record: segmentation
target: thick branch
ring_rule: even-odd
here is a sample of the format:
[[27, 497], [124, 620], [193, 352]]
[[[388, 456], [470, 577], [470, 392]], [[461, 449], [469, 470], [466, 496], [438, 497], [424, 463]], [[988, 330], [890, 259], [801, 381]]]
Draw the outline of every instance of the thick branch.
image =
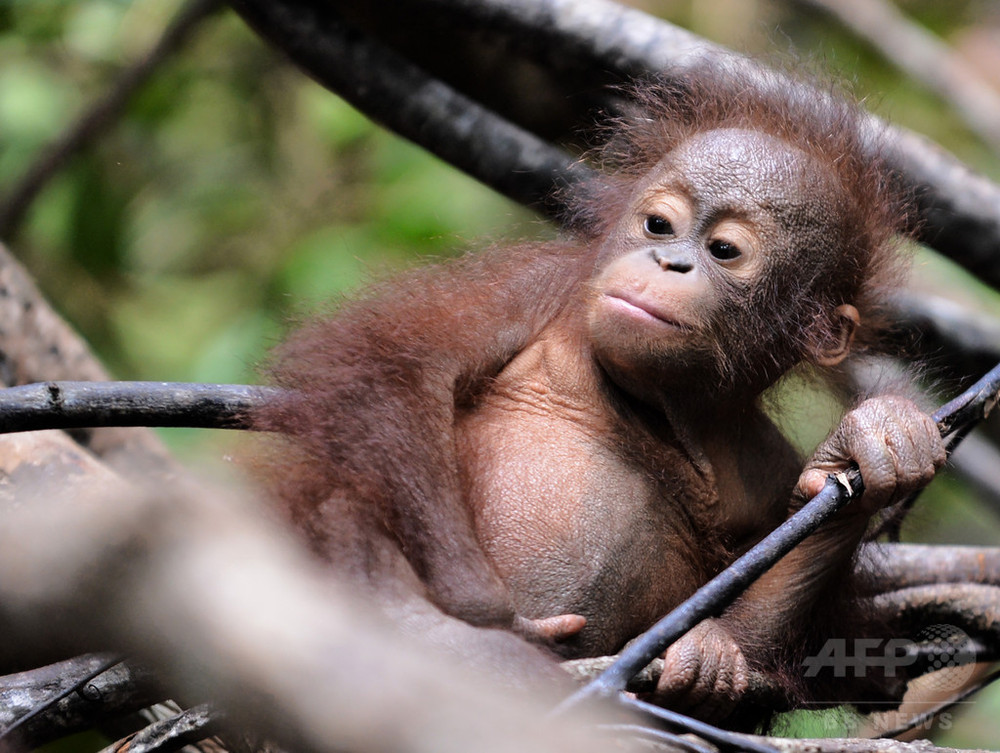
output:
[[958, 627], [986, 646], [995, 659], [997, 652], [994, 647], [1000, 647], [1000, 587], [973, 583], [967, 584], [948, 583], [917, 586], [886, 594], [881, 594], [875, 598], [876, 611], [898, 629], [917, 631], [928, 624], [944, 623]]
[[[507, 124], [449, 91], [422, 102], [423, 96], [445, 85], [411, 70], [404, 80], [417, 84], [418, 97], [411, 97], [411, 91], [383, 88], [375, 103], [364, 102], [373, 77], [356, 68], [344, 68], [345, 61], [378, 65], [369, 53], [345, 58], [345, 44], [368, 45], [339, 22], [334, 8], [352, 7], [353, 0], [319, 3], [302, 0], [230, 0], [259, 32], [290, 54], [307, 72], [400, 134], [423, 145], [507, 195], [532, 206], [545, 206], [546, 192], [553, 183], [570, 183], [575, 175], [571, 159], [551, 150], [545, 152], [541, 179], [527, 179], [524, 174], [538, 170], [541, 146], [510, 148], [511, 138], [504, 134]], [[438, 25], [451, 25], [451, 36], [440, 39], [440, 47], [451, 47], [461, 31], [475, 30], [503, 36], [512, 48], [540, 62], [551, 75], [558, 76], [574, 61], [589, 67], [593, 80], [605, 81], [607, 72], [614, 72], [619, 80], [643, 74], [677, 71], [710, 58], [719, 65], [755, 74], [764, 87], [792, 85], [788, 79], [645, 13], [604, 0], [424, 0], [419, 4], [424, 13], [434, 13]], [[924, 239], [993, 285], [1000, 285], [1000, 264], [996, 263], [1000, 234], [1000, 187], [978, 175], [928, 141], [903, 129], [889, 128], [872, 116], [867, 124], [872, 150], [883, 151], [917, 197], [924, 221], [921, 228]], [[474, 132], [474, 144], [463, 144], [462, 153], [475, 146], [475, 165], [460, 157], [457, 162], [447, 153], [456, 120], [479, 123], [486, 130]], [[502, 135], [496, 149], [483, 134], [495, 131]], [[593, 113], [577, 112], [575, 125], [578, 129]], [[422, 115], [414, 120], [408, 115], [413, 99]], [[813, 89], [802, 89], [802, 96], [823, 96]], [[549, 205], [548, 214], [559, 214], [558, 205]]]
[[[95, 676], [95, 672], [108, 665], [108, 654], [90, 654], [17, 674], [0, 677], [0, 733], [18, 723], [17, 730], [3, 741], [19, 749], [30, 750], [67, 735], [93, 728], [107, 721], [140, 709], [158, 700], [150, 673], [132, 665], [119, 663]], [[49, 705], [55, 698], [76, 687], [87, 678], [91, 678], [79, 691], [68, 694], [52, 707], [21, 724], [22, 719], [36, 710]]]
[[[755, 63], [641, 11], [622, 7], [609, 0], [423, 0], [424, 4], [461, 15], [482, 28], [502, 28], [510, 34], [532, 39], [530, 53], [550, 61], [561, 57], [586, 58], [595, 70], [613, 70], [627, 77], [683, 69], [708, 59], [735, 69], [758, 73], [762, 86], [796, 86]], [[1000, 285], [1000, 266], [997, 262], [997, 249], [1000, 244], [1000, 187], [973, 171], [929, 140], [902, 128], [888, 127], [872, 115], [867, 123], [873, 149], [883, 150], [906, 183], [916, 191], [925, 222], [921, 232], [925, 240], [993, 285]], [[823, 96], [815, 90], [802, 90], [802, 96]]]
[[1000, 548], [968, 546], [946, 546], [919, 544], [870, 544], [863, 548], [860, 555], [861, 567], [872, 575], [871, 586], [882, 593], [916, 586], [938, 584], [959, 584], [970, 583], [1000, 586]]
[[261, 34], [272, 39], [317, 81], [343, 96], [368, 115], [516, 201], [552, 213], [560, 209], [549, 198], [554, 190], [584, 175], [586, 171], [574, 164], [571, 157], [530, 133], [501, 118], [439, 80], [433, 78], [389, 48], [344, 24], [335, 12], [310, 3], [273, 3], [256, 0], [234, 0], [233, 4]]
[[922, 291], [902, 290], [893, 295], [891, 312], [893, 330], [890, 335], [900, 350], [919, 357], [933, 367], [947, 369], [946, 374], [950, 377], [966, 378], [983, 373], [1000, 360], [1000, 319], [954, 300]]

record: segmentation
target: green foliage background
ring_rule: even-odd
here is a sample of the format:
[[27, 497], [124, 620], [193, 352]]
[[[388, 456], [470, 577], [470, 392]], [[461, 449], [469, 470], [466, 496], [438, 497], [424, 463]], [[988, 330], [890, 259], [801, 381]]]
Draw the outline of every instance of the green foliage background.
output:
[[[254, 381], [254, 368], [291, 317], [360, 285], [366, 276], [504, 236], [552, 233], [532, 215], [373, 124], [286, 64], [230, 13], [207, 20], [193, 42], [163, 68], [131, 104], [124, 119], [70, 165], [40, 197], [11, 249], [26, 263], [56, 307], [85, 335], [118, 378], [234, 382]], [[46, 145], [150, 47], [181, 3], [175, 0], [0, 0], [0, 191], [10, 187]], [[853, 82], [872, 110], [926, 134], [997, 180], [1000, 163], [934, 95], [896, 71], [826, 17], [777, 0], [650, 0], [643, 7], [723, 44], [756, 54], [798, 54]], [[945, 540], [998, 542], [996, 525], [964, 488], [945, 482], [937, 489], [923, 534]], [[997, 12], [995, 2], [910, 0], [903, 9], [958, 47]], [[915, 265], [918, 281], [1000, 312], [997, 296], [931, 253], [923, 253]], [[179, 454], [192, 458], [221, 457], [235, 438], [221, 433], [173, 431], [167, 434]], [[991, 742], [993, 702], [982, 701], [944, 742], [966, 745]], [[815, 441], [827, 428], [800, 420], [803, 443]]]

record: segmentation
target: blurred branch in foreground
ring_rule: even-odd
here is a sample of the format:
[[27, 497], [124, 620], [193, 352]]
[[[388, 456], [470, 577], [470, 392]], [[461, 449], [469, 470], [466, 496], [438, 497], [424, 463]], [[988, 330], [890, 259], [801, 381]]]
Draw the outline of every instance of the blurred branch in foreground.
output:
[[[356, 595], [338, 586], [247, 499], [186, 484], [152, 490], [90, 478], [90, 493], [68, 491], [55, 472], [56, 486], [21, 487], [25, 504], [5, 513], [0, 542], [0, 666], [40, 664], [68, 654], [111, 648], [147, 662], [167, 688], [190, 703], [209, 700], [227, 711], [226, 729], [242, 735], [255, 733], [297, 750], [315, 753], [352, 750], [506, 751], [604, 751], [605, 745], [577, 720], [562, 722], [542, 719], [556, 699], [495, 688], [488, 677], [476, 677], [422, 638], [404, 635]], [[35, 461], [45, 464], [52, 459], [36, 446]]]

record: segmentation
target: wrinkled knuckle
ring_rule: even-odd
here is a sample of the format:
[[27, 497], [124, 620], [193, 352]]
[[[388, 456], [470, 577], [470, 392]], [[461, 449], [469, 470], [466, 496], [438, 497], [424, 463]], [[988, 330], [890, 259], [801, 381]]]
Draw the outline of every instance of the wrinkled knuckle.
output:
[[664, 657], [664, 669], [663, 678], [672, 687], [686, 687], [694, 683], [699, 675], [701, 666], [700, 653], [687, 641], [677, 643], [669, 649]]
[[658, 690], [665, 693], [680, 694], [688, 690], [696, 684], [699, 676], [698, 664], [684, 661], [672, 661], [668, 658], [665, 662], [663, 672], [658, 683]]
[[749, 672], [749, 665], [742, 651], [738, 651], [736, 658], [736, 672], [738, 676], [742, 676], [745, 682], [746, 676]]
[[893, 483], [900, 470], [898, 459], [887, 441], [879, 442], [872, 442], [863, 444], [853, 457], [867, 485], [882, 486]]
[[743, 669], [734, 676], [733, 685], [733, 689], [735, 698], [738, 699], [744, 695], [749, 689], [749, 670], [744, 665]]
[[842, 422], [841, 431], [845, 436], [852, 436], [864, 431], [871, 420], [870, 413], [857, 409], [846, 414]]
[[865, 489], [864, 496], [866, 501], [870, 504], [877, 505], [891, 497], [898, 485], [898, 477], [894, 471], [880, 467], [870, 467], [866, 469], [862, 468], [862, 477]]

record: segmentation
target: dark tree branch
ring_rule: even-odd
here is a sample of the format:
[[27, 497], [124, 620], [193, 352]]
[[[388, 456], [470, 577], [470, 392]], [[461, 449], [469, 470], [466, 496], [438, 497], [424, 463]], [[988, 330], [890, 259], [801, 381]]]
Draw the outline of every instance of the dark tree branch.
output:
[[948, 377], [965, 379], [985, 372], [1000, 360], [1000, 319], [953, 300], [924, 291], [902, 290], [893, 296], [891, 313], [893, 330], [888, 335], [900, 351], [917, 356], [935, 370], [942, 369]]
[[1000, 646], [1000, 587], [975, 583], [945, 583], [941, 584], [922, 585], [880, 595], [875, 598], [877, 612], [899, 630], [911, 630], [915, 632], [929, 623], [944, 622], [958, 627], [986, 646]]
[[[547, 189], [553, 184], [573, 182], [573, 160], [557, 151], [544, 151], [542, 179], [529, 180], [522, 175], [537, 170], [542, 146], [522, 147], [522, 137], [503, 136], [495, 149], [484, 133], [496, 130], [503, 135], [509, 124], [475, 104], [466, 111], [468, 100], [426, 74], [410, 71], [404, 80], [417, 84], [415, 90], [382, 88], [376, 103], [366, 103], [374, 74], [359, 75], [363, 69], [343, 65], [349, 59], [379, 66], [367, 52], [346, 53], [347, 44], [369, 45], [340, 21], [339, 11], [356, 10], [356, 0], [230, 0], [261, 34], [283, 49], [311, 75], [400, 134], [424, 146], [502, 192], [532, 206], [547, 206], [549, 214], [559, 214], [558, 205], [545, 205]], [[421, 0], [419, 7], [425, 14], [433, 12], [438, 25], [453, 27], [438, 45], [447, 48], [470, 29], [502, 36], [512, 50], [538, 61], [552, 76], [561, 76], [574, 63], [589, 68], [592, 79], [605, 84], [611, 72], [619, 81], [644, 74], [678, 71], [707, 60], [757, 77], [763, 87], [792, 86], [788, 79], [645, 13], [604, 0]], [[1000, 244], [1000, 187], [978, 175], [926, 139], [900, 128], [890, 128], [873, 116], [865, 123], [872, 149], [882, 151], [914, 192], [922, 215], [921, 238], [992, 284], [1000, 285], [997, 249]], [[447, 153], [454, 140], [455, 118], [485, 127], [461, 152], [471, 148], [477, 159], [455, 161]], [[581, 127], [593, 114], [589, 112], [575, 113], [575, 128]], [[409, 65], [396, 58], [385, 71]], [[414, 101], [421, 114], [415, 119], [408, 115]], [[813, 89], [800, 89], [803, 96], [823, 96]], [[391, 13], [401, 4], [397, 1], [382, 13]], [[517, 191], [509, 186], [516, 179]]]
[[252, 429], [247, 416], [252, 409], [282, 394], [279, 389], [241, 385], [154, 382], [47, 382], [0, 390], [0, 433], [102, 426], [175, 426], [226, 429]]
[[141, 709], [158, 700], [152, 677], [148, 672], [133, 665], [115, 662], [109, 669], [109, 663], [117, 661], [106, 654], [87, 654], [69, 660], [0, 678], [0, 749], [5, 744], [19, 750], [30, 750], [67, 735], [93, 728], [104, 722]]
[[861, 551], [860, 560], [865, 571], [871, 573], [871, 586], [879, 592], [889, 592], [917, 586], [940, 584], [978, 584], [1000, 586], [1000, 547], [952, 546], [895, 543], [866, 545]]
[[16, 233], [33, 201], [52, 178], [62, 170], [74, 156], [87, 147], [121, 116], [132, 97], [152, 76], [163, 62], [180, 49], [203, 20], [223, 6], [225, 0], [189, 0], [166, 29], [153, 49], [143, 58], [120, 75], [109, 92], [89, 109], [52, 144], [46, 148], [41, 156], [0, 202], [0, 238], [10, 240]]
[[[561, 56], [586, 57], [594, 70], [610, 69], [628, 77], [681, 70], [709, 59], [742, 72], [756, 73], [762, 86], [798, 86], [752, 61], [647, 14], [606, 0], [421, 0], [424, 5], [465, 14], [469, 20], [489, 29], [498, 24], [512, 35], [531, 35], [530, 53], [552, 60]], [[1000, 245], [1000, 187], [969, 168], [929, 140], [904, 128], [890, 127], [872, 115], [867, 124], [873, 150], [884, 150], [892, 165], [915, 193], [925, 222], [920, 232], [924, 240], [991, 284], [1000, 286], [1000, 266], [997, 262], [997, 249]], [[820, 92], [804, 89], [801, 96], [823, 96]]]
[[[558, 711], [570, 709], [591, 698], [613, 696], [624, 690], [629, 680], [683, 635], [704, 619], [718, 615], [764, 573], [846, 504], [863, 492], [863, 481], [853, 465], [846, 473], [830, 476], [823, 490], [800, 510], [649, 629], [630, 643], [601, 675], [561, 704]], [[932, 414], [950, 451], [973, 426], [988, 415], [1000, 398], [1000, 363], [971, 387]], [[997, 615], [991, 613], [990, 625], [998, 623]]]
[[345, 24], [333, 10], [312, 3], [292, 4], [234, 0], [232, 4], [261, 34], [274, 40], [287, 54], [321, 84], [338, 93], [374, 119], [516, 201], [552, 214], [561, 208], [550, 199], [554, 190], [587, 174], [585, 169], [574, 164], [570, 156], [534, 135], [501, 118], [439, 80], [432, 77], [390, 49]]

